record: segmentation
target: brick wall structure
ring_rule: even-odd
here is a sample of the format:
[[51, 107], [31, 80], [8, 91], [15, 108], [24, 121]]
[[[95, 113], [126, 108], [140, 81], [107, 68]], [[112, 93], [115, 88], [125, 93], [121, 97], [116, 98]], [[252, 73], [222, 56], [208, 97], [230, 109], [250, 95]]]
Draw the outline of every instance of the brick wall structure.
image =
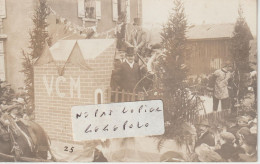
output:
[[[104, 41], [108, 39], [101, 39], [100, 45], [103, 41], [107, 43], [103, 51], [94, 57], [91, 57], [91, 54], [82, 54], [85, 52], [76, 40], [71, 51], [65, 60], [63, 58], [67, 54], [60, 54], [64, 55], [61, 60], [58, 61], [54, 53], [58, 53], [58, 49], [51, 49], [44, 52], [48, 52], [52, 60], [47, 61], [46, 55], [43, 55], [36, 63], [34, 67], [35, 105], [35, 119], [45, 130], [51, 139], [57, 140], [68, 143], [73, 142], [72, 126], [71, 121], [71, 106], [94, 104], [96, 103], [95, 91], [102, 91], [102, 103], [108, 103], [107, 90], [110, 86], [110, 80], [113, 67], [113, 62], [115, 51], [115, 43], [112, 41]], [[83, 55], [85, 65], [82, 65], [82, 57]], [[101, 51], [99, 47], [91, 47], [93, 48]], [[64, 74], [60, 73], [63, 67]], [[81, 60], [78, 64], [74, 61]], [[84, 47], [89, 47], [94, 45], [88, 45]], [[86, 44], [91, 43], [90, 39]]]

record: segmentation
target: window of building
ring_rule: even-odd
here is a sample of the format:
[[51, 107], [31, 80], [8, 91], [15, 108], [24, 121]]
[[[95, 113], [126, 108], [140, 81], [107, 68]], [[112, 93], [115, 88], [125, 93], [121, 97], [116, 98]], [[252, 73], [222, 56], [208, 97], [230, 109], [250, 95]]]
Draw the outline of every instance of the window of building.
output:
[[112, 0], [113, 12], [113, 21], [118, 21], [118, 17], [119, 18], [121, 14], [126, 13], [126, 17], [128, 24], [130, 21], [130, 0]]
[[85, 2], [85, 17], [91, 19], [95, 19], [96, 17], [96, 12], [95, 14], [96, 10], [96, 1], [94, 0], [85, 0], [84, 4]]
[[101, 19], [101, 4], [100, 0], [78, 0], [78, 16], [82, 18], [87, 21], [95, 21], [99, 19]]
[[222, 65], [222, 59], [220, 58], [213, 58], [215, 59], [211, 59], [210, 64], [211, 69], [216, 70], [216, 69], [220, 69]]
[[94, 100], [95, 98], [95, 104], [102, 104], [103, 102], [103, 91], [100, 89], [96, 89], [95, 92], [94, 97], [95, 95]]

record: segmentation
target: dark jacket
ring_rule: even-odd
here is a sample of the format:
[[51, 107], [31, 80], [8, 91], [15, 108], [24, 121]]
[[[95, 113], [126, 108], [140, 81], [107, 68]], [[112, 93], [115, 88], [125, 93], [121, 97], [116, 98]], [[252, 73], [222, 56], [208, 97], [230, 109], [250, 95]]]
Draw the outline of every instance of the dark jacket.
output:
[[231, 159], [235, 157], [237, 153], [237, 149], [234, 147], [232, 143], [226, 143], [222, 145], [221, 144], [221, 148], [217, 150], [215, 150], [222, 158], [226, 160]]
[[197, 147], [204, 143], [208, 145], [209, 146], [215, 146], [215, 139], [214, 134], [208, 131], [206, 132], [200, 137], [198, 139], [195, 145], [195, 147]]
[[138, 65], [139, 64], [134, 63], [134, 65], [132, 69], [127, 62], [123, 62], [120, 67], [119, 74], [120, 79], [119, 81], [121, 89], [123, 89], [129, 92], [132, 92], [138, 82], [139, 82], [140, 78], [140, 69]]

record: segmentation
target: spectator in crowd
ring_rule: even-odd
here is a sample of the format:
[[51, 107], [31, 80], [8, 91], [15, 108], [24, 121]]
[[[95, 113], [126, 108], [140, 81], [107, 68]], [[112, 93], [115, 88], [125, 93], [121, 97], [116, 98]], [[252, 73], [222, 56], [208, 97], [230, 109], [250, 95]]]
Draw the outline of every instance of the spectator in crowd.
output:
[[215, 151], [226, 161], [227, 161], [235, 157], [236, 153], [237, 153], [236, 148], [234, 145], [236, 139], [234, 135], [232, 133], [228, 132], [222, 132], [220, 135], [220, 149], [216, 149]]
[[251, 134], [257, 134], [257, 118], [253, 119], [251, 122], [250, 120], [249, 126]]
[[20, 117], [21, 118], [22, 118], [22, 114], [23, 106], [19, 104], [14, 104], [10, 106], [7, 111], [14, 120], [14, 121], [18, 121]]
[[2, 87], [3, 87], [2, 96], [2, 97], [6, 97], [6, 100], [8, 104], [11, 102], [15, 95], [15, 93], [13, 89], [11, 88], [11, 84], [9, 84], [6, 82], [5, 82]]
[[243, 127], [237, 131], [236, 135], [238, 142], [239, 140], [238, 145], [242, 146], [241, 145], [243, 144], [243, 140], [241, 139], [245, 138], [251, 134], [250, 129], [246, 127]]
[[227, 131], [233, 133], [231, 134], [236, 135], [238, 130], [239, 130], [243, 127], [247, 127], [248, 126], [249, 118], [245, 116], [239, 116], [238, 118], [237, 116], [237, 121], [236, 125], [232, 126], [233, 127], [229, 127], [228, 126]]
[[216, 70], [213, 74], [211, 78], [213, 79], [212, 82], [214, 87], [213, 94], [213, 110], [215, 113], [218, 109], [219, 101], [221, 101], [222, 109], [223, 110], [228, 110], [230, 107], [229, 99], [228, 82], [232, 75], [231, 73], [232, 69], [232, 65], [231, 64], [227, 62], [224, 66], [223, 68]]
[[16, 98], [23, 98], [25, 101], [26, 94], [23, 87], [19, 87], [18, 90], [18, 92], [16, 94]]
[[220, 155], [213, 150], [212, 149], [211, 147], [206, 144], [202, 143], [204, 144], [202, 144], [195, 149], [195, 153], [197, 154], [197, 161], [195, 160], [194, 162], [223, 162], [223, 160]]
[[240, 152], [239, 157], [238, 161], [243, 162], [256, 162], [257, 160], [257, 149], [256, 151], [257, 143], [257, 135], [251, 134], [247, 135], [240, 135], [240, 143], [241, 143], [240, 147], [243, 149], [245, 153], [241, 153]]
[[3, 97], [1, 97], [0, 100], [0, 111], [2, 112], [6, 111], [9, 105], [7, 105], [6, 99]]
[[206, 145], [214, 147], [215, 145], [215, 138], [214, 134], [209, 131], [210, 126], [208, 122], [209, 121], [205, 119], [203, 120], [198, 124], [197, 125], [197, 133], [198, 137], [196, 143], [195, 142], [195, 147], [197, 147], [204, 143], [204, 144], [208, 144]]
[[137, 90], [136, 86], [140, 79], [140, 70], [139, 65], [134, 62], [134, 47], [128, 47], [127, 50], [126, 55], [126, 59], [124, 63], [122, 63], [118, 72], [119, 72], [119, 77], [120, 88], [124, 90], [129, 92], [133, 92], [136, 87]]

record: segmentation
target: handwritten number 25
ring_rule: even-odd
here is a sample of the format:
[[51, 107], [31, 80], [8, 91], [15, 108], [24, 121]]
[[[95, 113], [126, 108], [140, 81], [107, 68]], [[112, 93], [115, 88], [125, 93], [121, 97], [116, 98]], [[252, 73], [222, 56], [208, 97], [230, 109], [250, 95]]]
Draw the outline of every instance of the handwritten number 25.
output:
[[71, 147], [70, 150], [67, 149], [70, 147], [66, 146], [64, 147], [64, 151], [68, 151], [71, 153], [73, 152], [74, 147]]

